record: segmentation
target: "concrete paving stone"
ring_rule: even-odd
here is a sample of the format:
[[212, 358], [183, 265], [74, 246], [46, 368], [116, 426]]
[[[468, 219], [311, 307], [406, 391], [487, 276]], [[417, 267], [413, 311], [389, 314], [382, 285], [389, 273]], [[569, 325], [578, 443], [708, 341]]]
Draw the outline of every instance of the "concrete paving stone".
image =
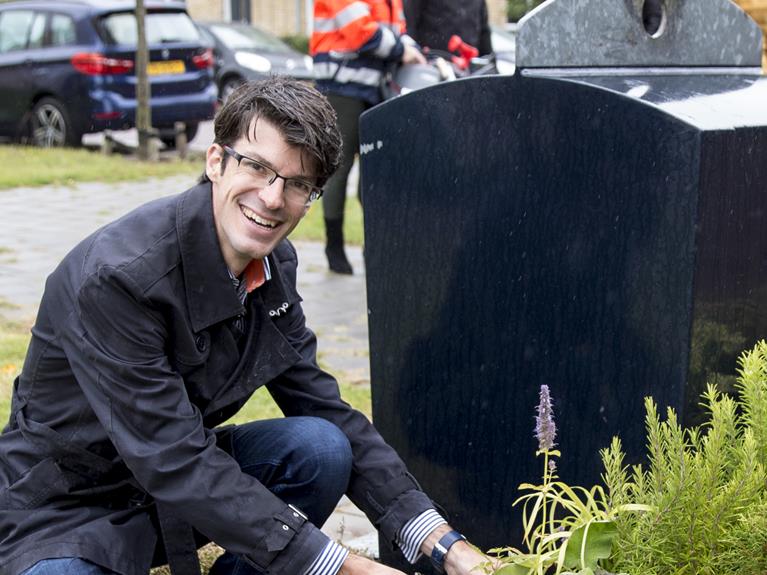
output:
[[344, 496], [334, 512], [322, 528], [323, 532], [334, 540], [344, 545], [355, 552], [373, 558], [379, 558], [379, 548], [377, 531], [361, 511]]

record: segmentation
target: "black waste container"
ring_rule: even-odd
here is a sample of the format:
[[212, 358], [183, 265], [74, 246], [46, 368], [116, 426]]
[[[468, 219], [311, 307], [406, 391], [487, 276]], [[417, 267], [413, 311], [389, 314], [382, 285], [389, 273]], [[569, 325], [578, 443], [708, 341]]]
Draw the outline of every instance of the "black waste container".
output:
[[[559, 476], [568, 483], [589, 485], [600, 480], [599, 450], [620, 434], [631, 463], [640, 461], [644, 448], [644, 396], [676, 409], [685, 423], [698, 422], [697, 401], [706, 381], [731, 386], [739, 352], [767, 334], [767, 80], [759, 74], [761, 35], [755, 24], [729, 0], [662, 1], [659, 20], [649, 25], [642, 0], [553, 0], [540, 6], [520, 27], [517, 74], [460, 80], [413, 92], [368, 111], [361, 120], [361, 151], [374, 422], [388, 441], [397, 449], [429, 494], [446, 509], [454, 526], [483, 548], [520, 543], [520, 511], [512, 508], [520, 482], [540, 482], [542, 460], [535, 457], [534, 410], [541, 384], [551, 387], [559, 431]], [[405, 565], [382, 544], [382, 558], [405, 569]]]

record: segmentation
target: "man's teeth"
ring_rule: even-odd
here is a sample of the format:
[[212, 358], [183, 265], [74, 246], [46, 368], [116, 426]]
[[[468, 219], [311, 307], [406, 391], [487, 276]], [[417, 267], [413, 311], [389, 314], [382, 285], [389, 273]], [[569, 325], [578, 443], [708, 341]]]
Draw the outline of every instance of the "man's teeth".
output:
[[251, 210], [244, 206], [242, 206], [242, 211], [245, 216], [252, 221], [260, 225], [272, 228], [276, 227], [277, 223], [273, 221], [264, 219], [256, 214]]

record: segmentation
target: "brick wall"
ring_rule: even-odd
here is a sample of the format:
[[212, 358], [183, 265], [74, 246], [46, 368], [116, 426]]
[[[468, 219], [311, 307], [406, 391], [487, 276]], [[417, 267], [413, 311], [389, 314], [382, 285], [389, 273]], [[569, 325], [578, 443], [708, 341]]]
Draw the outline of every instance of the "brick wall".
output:
[[[302, 0], [298, 3], [294, 0], [251, 0], [251, 22], [279, 36], [303, 33], [306, 29], [305, 8], [307, 0]], [[224, 3], [231, 0], [186, 0], [187, 10], [194, 19], [201, 20], [225, 20], [231, 12], [225, 9]]]
[[222, 4], [221, 0], [214, 1], [206, 0], [186, 0], [187, 10], [194, 19], [204, 21], [219, 21], [224, 19]]
[[486, 0], [488, 12], [489, 20], [491, 24], [502, 25], [506, 23], [506, 0]]
[[251, 0], [252, 14], [252, 22], [280, 36], [301, 33], [306, 29], [305, 14], [305, 0], [298, 2], [294, 0]]
[[[307, 28], [306, 15], [306, 5], [312, 0], [251, 0], [251, 21], [256, 24], [278, 35], [292, 35], [298, 33], [304, 33]], [[224, 2], [231, 0], [186, 0], [187, 9], [193, 18], [200, 20], [221, 20], [225, 18]], [[486, 0], [488, 9], [489, 19], [492, 24], [503, 25], [506, 21], [506, 0]]]

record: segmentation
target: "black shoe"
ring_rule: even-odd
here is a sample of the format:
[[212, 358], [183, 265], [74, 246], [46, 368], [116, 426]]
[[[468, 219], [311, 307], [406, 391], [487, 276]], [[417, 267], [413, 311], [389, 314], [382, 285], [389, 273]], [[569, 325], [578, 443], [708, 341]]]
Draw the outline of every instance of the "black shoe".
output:
[[327, 257], [330, 271], [340, 274], [349, 275], [353, 275], [353, 269], [345, 254], [343, 247], [332, 248], [328, 245], [325, 250], [325, 253]]
[[326, 233], [327, 240], [325, 249], [325, 253], [328, 260], [329, 268], [332, 272], [345, 275], [353, 275], [353, 269], [344, 251], [343, 224], [343, 220], [331, 220], [325, 219]]

